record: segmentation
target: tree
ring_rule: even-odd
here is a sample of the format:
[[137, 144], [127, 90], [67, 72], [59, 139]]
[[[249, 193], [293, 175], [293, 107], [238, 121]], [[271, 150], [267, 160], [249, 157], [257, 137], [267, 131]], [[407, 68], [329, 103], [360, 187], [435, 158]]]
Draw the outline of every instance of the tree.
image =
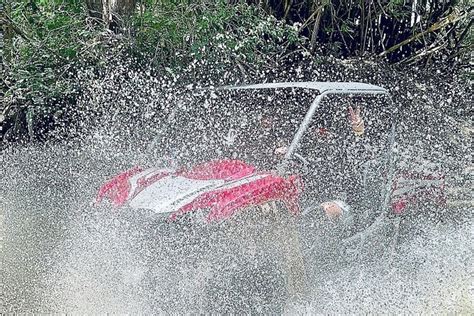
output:
[[11, 53], [13, 33], [12, 25], [11, 23], [7, 23], [8, 19], [8, 14], [11, 6], [9, 1], [5, 1], [4, 4], [0, 3], [0, 70], [0, 74], [1, 78], [3, 78], [0, 82], [0, 133], [3, 132], [3, 122], [5, 117], [6, 105], [4, 101], [5, 93], [7, 89], [7, 83], [5, 82], [7, 67], [7, 65], [10, 61], [11, 57]]
[[133, 14], [136, 6], [136, 0], [86, 0], [86, 4], [90, 15], [92, 17], [100, 20], [104, 23], [106, 27], [111, 29], [115, 31], [119, 30], [123, 23], [123, 18], [127, 17]]

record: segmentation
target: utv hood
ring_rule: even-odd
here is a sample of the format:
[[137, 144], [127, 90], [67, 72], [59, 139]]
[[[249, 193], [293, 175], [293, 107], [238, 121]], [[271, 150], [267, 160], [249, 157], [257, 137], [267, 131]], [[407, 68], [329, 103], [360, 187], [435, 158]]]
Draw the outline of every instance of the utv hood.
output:
[[286, 178], [278, 176], [268, 172], [257, 172], [255, 167], [238, 160], [221, 160], [200, 164], [189, 170], [175, 170], [155, 168], [144, 169], [140, 167], [135, 167], [116, 176], [101, 186], [98, 193], [97, 202], [107, 198], [117, 207], [127, 205], [134, 209], [150, 209], [158, 214], [167, 213], [172, 221], [185, 213], [203, 209], [207, 211], [206, 219], [210, 221], [226, 219], [245, 207], [263, 204], [270, 201], [278, 200], [283, 202], [292, 213], [299, 213], [298, 196], [301, 191], [302, 185], [299, 177], [293, 176]]

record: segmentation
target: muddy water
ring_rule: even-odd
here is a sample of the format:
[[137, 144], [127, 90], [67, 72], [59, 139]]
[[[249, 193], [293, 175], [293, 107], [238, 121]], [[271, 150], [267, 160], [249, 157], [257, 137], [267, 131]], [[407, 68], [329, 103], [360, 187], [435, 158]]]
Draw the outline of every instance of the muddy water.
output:
[[424, 232], [407, 242], [401, 244], [393, 260], [377, 260], [368, 264], [356, 264], [318, 276], [313, 285], [314, 300], [308, 304], [295, 309], [299, 312], [333, 314], [370, 313], [396, 314], [403, 313], [427, 313], [442, 314], [446, 313], [469, 314], [474, 310], [473, 300], [474, 296], [473, 269], [472, 227], [470, 225], [460, 226], [426, 224], [423, 228]]
[[[123, 155], [113, 153], [115, 149], [109, 147], [107, 152], [93, 146], [86, 149], [79, 147], [71, 149], [66, 146], [55, 146], [51, 147], [34, 147], [19, 149], [14, 152], [4, 152], [1, 157], [2, 165], [0, 179], [0, 209], [3, 214], [2, 270], [4, 289], [2, 296], [2, 311], [40, 312], [77, 310], [79, 306], [87, 306], [87, 303], [76, 305], [76, 300], [70, 302], [67, 298], [75, 293], [90, 292], [94, 299], [100, 299], [101, 290], [95, 287], [94, 282], [99, 282], [93, 273], [79, 280], [73, 278], [82, 276], [73, 269], [82, 269], [91, 263], [87, 256], [101, 246], [110, 247], [115, 243], [105, 243], [91, 231], [86, 238], [78, 238], [78, 230], [91, 229], [87, 225], [87, 217], [98, 211], [91, 206], [97, 186], [106, 174], [113, 173], [125, 167]], [[108, 265], [105, 250], [100, 259], [95, 261], [105, 267]], [[128, 154], [126, 164], [135, 163], [133, 154]], [[112, 248], [106, 248], [112, 253]], [[114, 292], [113, 288], [108, 289]]]
[[[128, 227], [112, 209], [105, 207], [95, 208], [92, 203], [97, 188], [108, 176], [135, 164], [147, 162], [139, 152], [119, 150], [112, 145], [91, 140], [85, 144], [68, 146], [32, 147], [1, 153], [0, 208], [2, 215], [2, 280], [4, 287], [1, 303], [1, 312], [65, 312], [94, 313], [98, 312], [145, 313], [160, 311], [160, 305], [178, 312], [196, 311], [191, 302], [199, 304], [200, 282], [205, 271], [191, 273], [185, 266], [175, 275], [162, 271], [155, 272], [155, 279], [160, 282], [151, 289], [146, 282], [147, 268], [143, 258], [151, 254], [142, 254], [138, 248], [142, 238], [138, 228]], [[390, 313], [413, 312], [436, 313], [473, 313], [473, 252], [471, 223], [459, 224], [425, 222], [418, 225], [417, 234], [403, 241], [390, 261], [384, 258], [364, 264], [354, 264], [326, 271], [310, 266], [311, 274], [309, 299], [292, 307], [288, 313], [358, 313], [373, 312]], [[202, 305], [197, 311], [206, 311]]]

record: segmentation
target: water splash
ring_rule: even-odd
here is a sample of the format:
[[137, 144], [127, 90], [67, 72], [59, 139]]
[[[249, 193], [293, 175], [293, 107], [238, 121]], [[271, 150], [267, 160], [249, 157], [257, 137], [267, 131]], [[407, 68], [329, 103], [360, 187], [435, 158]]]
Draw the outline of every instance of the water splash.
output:
[[[78, 106], [82, 110], [97, 109], [99, 104], [104, 104], [103, 113], [86, 124], [89, 131], [77, 141], [12, 148], [0, 154], [0, 210], [3, 216], [2, 267], [4, 290], [1, 311], [11, 312], [144, 313], [174, 311], [180, 313], [210, 311], [203, 299], [203, 280], [212, 270], [212, 262], [197, 267], [186, 264], [186, 260], [174, 263], [140, 246], [146, 238], [147, 219], [134, 218], [107, 207], [93, 207], [92, 201], [100, 184], [111, 175], [135, 165], [152, 165], [164, 154], [160, 148], [153, 148], [153, 154], [146, 150], [159, 129], [156, 122], [162, 122], [161, 113], [169, 114], [174, 107], [186, 107], [186, 100], [181, 100], [171, 83], [150, 78], [146, 73], [126, 74], [134, 80], [121, 81], [124, 87], [117, 89], [113, 70], [110, 77], [100, 81], [93, 81]], [[413, 235], [401, 243], [391, 261], [384, 257], [366, 264], [356, 263], [340, 266], [308, 266], [310, 290], [309, 298], [304, 303], [296, 303], [287, 313], [347, 313], [472, 312], [472, 285], [473, 273], [472, 228], [469, 224], [457, 225], [428, 221], [414, 223]], [[448, 169], [463, 161], [469, 148], [462, 144], [462, 151], [452, 149], [449, 117], [438, 115], [437, 108], [432, 108], [437, 84], [432, 84], [412, 94], [397, 89], [398, 82], [383, 73], [360, 74], [359, 69], [332, 63], [333, 70], [306, 68], [300, 79], [317, 80], [355, 80], [364, 76], [383, 82], [407, 102], [414, 104], [427, 98], [425, 106], [433, 110], [425, 127], [416, 125], [417, 112], [411, 112], [415, 106], [403, 113], [402, 132], [406, 137], [401, 147], [408, 144], [420, 148], [419, 154], [410, 149], [406, 163], [416, 163], [416, 157], [432, 155]], [[148, 270], [147, 259], [157, 257], [163, 262], [163, 269]], [[274, 70], [272, 76], [287, 76]], [[418, 135], [430, 135], [421, 141]], [[146, 283], [151, 274], [154, 281]], [[263, 309], [254, 306], [257, 312]]]

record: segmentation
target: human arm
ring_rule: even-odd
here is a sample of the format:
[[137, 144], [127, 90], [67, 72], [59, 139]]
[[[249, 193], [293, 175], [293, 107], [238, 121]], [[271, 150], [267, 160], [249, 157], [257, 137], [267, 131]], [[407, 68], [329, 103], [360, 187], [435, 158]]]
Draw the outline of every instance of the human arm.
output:
[[352, 130], [357, 136], [361, 136], [364, 134], [365, 130], [365, 124], [363, 119], [361, 115], [361, 110], [359, 106], [354, 110], [351, 105], [350, 107], [349, 105], [349, 118]]

